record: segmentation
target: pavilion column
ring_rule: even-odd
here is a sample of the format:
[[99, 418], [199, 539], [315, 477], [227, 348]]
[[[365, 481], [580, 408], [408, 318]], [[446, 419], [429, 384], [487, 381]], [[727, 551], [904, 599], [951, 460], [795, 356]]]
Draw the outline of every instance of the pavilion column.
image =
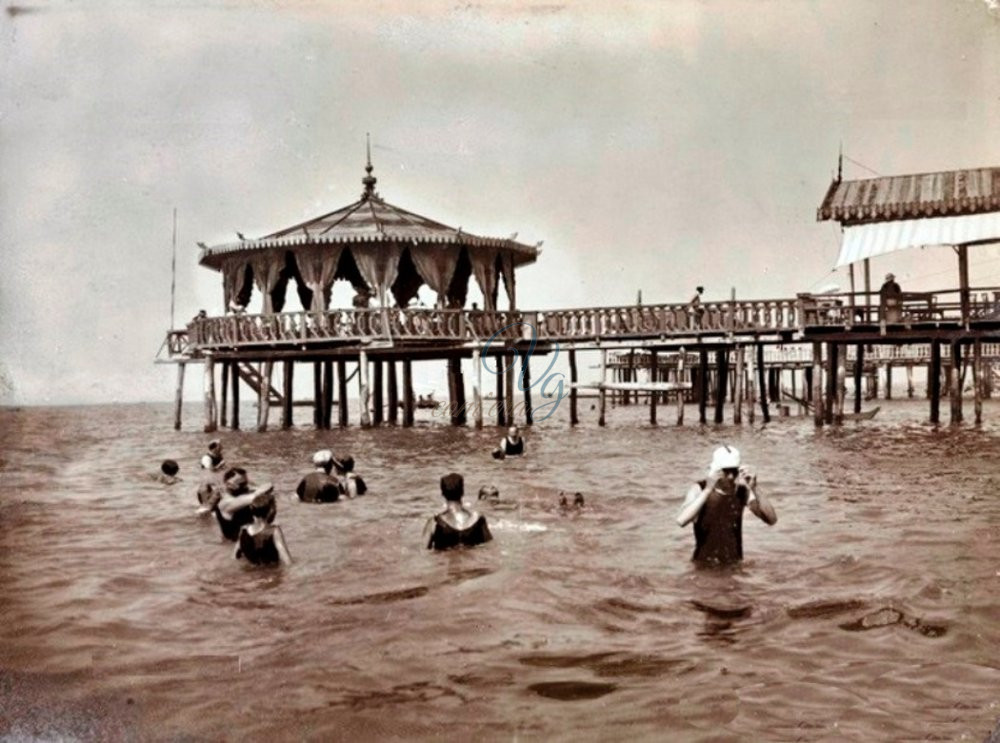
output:
[[291, 428], [293, 424], [293, 407], [294, 403], [293, 388], [294, 360], [290, 358], [286, 358], [283, 363], [283, 377], [282, 394], [283, 400], [281, 425], [283, 429]]
[[968, 263], [968, 249], [966, 245], [962, 244], [957, 246], [959, 267], [960, 293], [961, 316], [963, 326], [968, 327], [970, 316], [969, 266]]
[[414, 399], [412, 379], [412, 362], [409, 358], [402, 360], [403, 409], [403, 427], [412, 427], [414, 423]]
[[174, 430], [181, 430], [182, 417], [183, 395], [183, 388], [186, 364], [180, 361], [177, 366], [177, 382], [175, 396]]
[[339, 427], [347, 427], [349, 423], [348, 382], [347, 383], [346, 361], [342, 359], [337, 359], [338, 411], [338, 423]]
[[388, 421], [394, 425], [398, 423], [398, 411], [399, 405], [396, 362], [395, 360], [387, 361], [387, 385], [388, 407]]
[[205, 361], [204, 372], [205, 419], [204, 432], [213, 432], [217, 429], [215, 385], [214, 374], [214, 357], [208, 356]]

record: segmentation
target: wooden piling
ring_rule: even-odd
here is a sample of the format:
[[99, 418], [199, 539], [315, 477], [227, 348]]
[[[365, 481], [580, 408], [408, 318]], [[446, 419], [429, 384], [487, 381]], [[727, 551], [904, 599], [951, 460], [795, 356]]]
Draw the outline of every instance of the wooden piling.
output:
[[332, 426], [332, 410], [334, 399], [334, 377], [333, 360], [329, 359], [322, 362], [323, 372], [321, 419], [321, 428], [328, 431]]
[[699, 353], [698, 382], [698, 399], [699, 423], [703, 425], [707, 423], [707, 417], [708, 373], [708, 357], [707, 350], [701, 349]]
[[936, 340], [932, 340], [930, 345], [931, 357], [929, 365], [928, 380], [928, 389], [930, 397], [930, 422], [937, 425], [940, 421], [941, 355], [940, 343]]
[[[681, 426], [684, 421], [684, 407], [685, 403], [684, 394], [684, 390], [677, 389], [676, 405], [677, 409], [676, 414], [676, 425]], [[678, 354], [677, 379], [678, 384], [684, 380], [684, 370], [686, 353], [684, 348], [680, 347]]]
[[953, 341], [951, 344], [952, 371], [953, 383], [951, 387], [950, 423], [953, 425], [961, 423], [963, 420], [962, 399], [963, 393], [963, 382], [964, 376], [961, 372], [962, 368], [962, 347], [959, 341]]
[[911, 399], [914, 397], [913, 368], [913, 364], [907, 363], [905, 369], [906, 367], [907, 387], [907, 397]]
[[756, 353], [757, 355], [757, 369], [760, 391], [760, 402], [763, 422], [766, 423], [770, 422], [770, 417], [767, 390], [765, 382], [765, 374], [764, 351], [763, 344], [757, 343]]
[[735, 349], [735, 367], [734, 386], [733, 413], [733, 424], [742, 424], [742, 411], [744, 391], [744, 377], [745, 371], [744, 350], [742, 346], [737, 345]]
[[829, 425], [835, 423], [838, 377], [838, 348], [835, 343], [827, 342], [827, 362], [826, 391], [824, 405], [825, 412], [824, 419], [825, 423]]
[[474, 424], [475, 428], [480, 429], [483, 427], [482, 375], [482, 365], [479, 347], [472, 350], [472, 360], [474, 373], [473, 380], [473, 402]]
[[320, 361], [313, 362], [313, 424], [316, 429], [322, 429], [324, 425], [323, 417], [324, 401], [323, 365]]
[[860, 413], [862, 408], [863, 386], [864, 352], [864, 344], [857, 344], [853, 378], [854, 378], [854, 396], [853, 409], [856, 414]]
[[282, 393], [283, 397], [281, 425], [283, 429], [291, 428], [293, 424], [293, 407], [294, 403], [293, 392], [293, 387], [294, 361], [291, 359], [285, 359], [283, 363], [283, 378]]
[[234, 362], [223, 361], [221, 372], [221, 391], [219, 409], [219, 427], [227, 427], [228, 407], [228, 389], [229, 385], [228, 381], [230, 368]]
[[232, 430], [239, 430], [240, 426], [240, 390], [239, 383], [240, 379], [239, 368], [239, 362], [234, 361], [233, 372], [231, 376], [232, 382], [232, 405], [231, 426]]
[[384, 387], [383, 382], [383, 363], [379, 358], [372, 361], [373, 411], [373, 425], [378, 426], [383, 423], [384, 408], [383, 391]]
[[273, 360], [268, 360], [262, 363], [261, 374], [257, 432], [263, 432], [267, 431], [270, 407], [270, 400], [271, 382], [273, 367]]
[[509, 361], [506, 365], [505, 382], [505, 407], [507, 411], [509, 425], [516, 425], [515, 414], [515, 373], [516, 355], [512, 354]]
[[495, 357], [496, 369], [495, 392], [496, 417], [497, 425], [503, 427], [507, 425], [505, 396], [504, 395], [504, 383], [505, 373], [503, 366], [505, 358], [503, 354], [497, 354]]
[[893, 367], [892, 363], [887, 361], [885, 368], [885, 385], [884, 400], [892, 400], [892, 371]]
[[747, 355], [747, 393], [748, 421], [752, 426], [756, 418], [756, 407], [757, 393], [756, 388], [757, 384], [756, 379], [756, 355], [755, 351], [752, 347], [750, 351]]
[[523, 396], [525, 408], [525, 423], [529, 426], [533, 425], [533, 417], [531, 389], [530, 357], [528, 354], [524, 354], [521, 361], [522, 371], [522, 376]]
[[715, 403], [714, 423], [721, 424], [724, 420], [724, 407], [727, 394], [728, 366], [728, 351], [724, 349], [720, 349], [716, 351], [716, 375], [717, 373]]
[[348, 384], [347, 382], [346, 361], [342, 359], [337, 359], [337, 378], [338, 392], [337, 396], [338, 406], [338, 425], [341, 427], [347, 427], [349, 423]]
[[982, 423], [982, 405], [983, 393], [982, 386], [983, 376], [981, 340], [975, 339], [973, 347], [973, 364], [972, 369], [973, 377], [974, 399], [974, 408], [975, 424], [978, 425]]
[[599, 426], [606, 426], [606, 400], [607, 394], [604, 387], [607, 379], [607, 349], [601, 349], [601, 374], [600, 378], [601, 386], [599, 390], [599, 418], [598, 422]]
[[217, 430], [216, 417], [216, 405], [214, 371], [214, 360], [210, 355], [205, 359], [204, 370], [204, 389], [205, 411], [204, 432], [213, 432]]
[[394, 425], [398, 423], [398, 417], [399, 401], [396, 362], [394, 359], [387, 362], [387, 385], [388, 407], [388, 422]]
[[813, 342], [811, 378], [811, 398], [814, 414], [814, 422], [816, 427], [822, 427], [825, 422], [825, 409], [823, 392], [822, 357], [822, 342]]
[[412, 363], [410, 359], [404, 359], [402, 363], [403, 367], [402, 381], [403, 385], [403, 427], [412, 427], [414, 423], [414, 397], [412, 381]]
[[[659, 393], [651, 390], [649, 398], [649, 412], [651, 425], [657, 425], [657, 406]], [[649, 374], [651, 382], [655, 383], [657, 381], [658, 363], [657, 351], [651, 348], [649, 361], [650, 367]]]
[[575, 349], [570, 348], [568, 352], [570, 375], [570, 426], [578, 425], [578, 392], [576, 386], [578, 381]]
[[457, 426], [462, 424], [462, 403], [460, 391], [462, 383], [461, 378], [460, 358], [455, 357], [447, 359], [447, 373], [449, 392], [449, 415], [451, 425]]
[[182, 421], [183, 389], [186, 363], [180, 362], [177, 366], [177, 383], [175, 393], [174, 430], [181, 430]]
[[369, 407], [370, 403], [370, 391], [368, 361], [367, 351], [361, 350], [358, 358], [359, 371], [360, 423], [362, 427], [369, 427], [371, 424], [371, 419]]
[[842, 424], [844, 417], [844, 409], [846, 393], [846, 362], [847, 348], [845, 344], [842, 348], [838, 347], [837, 384], [837, 422]]

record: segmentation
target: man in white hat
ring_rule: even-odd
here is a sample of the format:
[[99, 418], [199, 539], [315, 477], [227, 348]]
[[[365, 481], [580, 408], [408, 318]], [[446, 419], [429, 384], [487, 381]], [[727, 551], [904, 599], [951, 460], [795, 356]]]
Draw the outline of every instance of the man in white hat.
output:
[[745, 506], [768, 525], [776, 523], [777, 517], [774, 509], [767, 499], [756, 490], [756, 476], [751, 476], [741, 465], [740, 452], [734, 447], [725, 445], [715, 449], [707, 478], [692, 485], [677, 517], [678, 524], [683, 527], [693, 521], [696, 544], [693, 560], [700, 563], [726, 564], [742, 560], [742, 517]]
[[339, 499], [340, 493], [337, 478], [330, 473], [335, 461], [331, 450], [325, 449], [316, 452], [311, 459], [316, 469], [304, 477], [297, 486], [296, 492], [300, 500], [304, 502], [320, 503], [333, 502]]

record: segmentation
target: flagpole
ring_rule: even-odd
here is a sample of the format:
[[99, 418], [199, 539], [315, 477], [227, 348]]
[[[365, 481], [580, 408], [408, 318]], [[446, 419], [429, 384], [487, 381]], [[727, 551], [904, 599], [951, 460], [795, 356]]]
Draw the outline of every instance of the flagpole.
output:
[[175, 299], [176, 277], [176, 248], [177, 226], [177, 210], [174, 206], [173, 213], [173, 226], [172, 249], [172, 271], [171, 294], [171, 307], [170, 330], [174, 330], [175, 312]]

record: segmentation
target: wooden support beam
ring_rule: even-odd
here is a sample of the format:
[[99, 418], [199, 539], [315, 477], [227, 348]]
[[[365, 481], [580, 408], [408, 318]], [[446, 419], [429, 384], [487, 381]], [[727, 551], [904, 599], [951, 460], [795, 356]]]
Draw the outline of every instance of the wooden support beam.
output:
[[217, 430], [216, 403], [215, 390], [214, 359], [210, 356], [206, 358], [204, 366], [204, 393], [205, 413], [204, 432], [213, 432]]
[[516, 356], [510, 353], [509, 363], [505, 363], [506, 368], [505, 377], [505, 408], [507, 412], [508, 420], [508, 425], [515, 425], [515, 372]]
[[403, 427], [412, 427], [414, 423], [414, 408], [415, 406], [412, 379], [412, 363], [410, 359], [403, 359], [403, 367]]
[[598, 422], [599, 426], [606, 426], [606, 403], [607, 393], [604, 385], [607, 381], [607, 357], [608, 353], [606, 349], [601, 349], [601, 373], [600, 380], [602, 385], [599, 391], [599, 418]]
[[383, 393], [384, 389], [383, 378], [383, 363], [379, 358], [372, 361], [373, 376], [372, 380], [373, 392], [373, 425], [378, 426], [382, 424], [384, 413], [384, 406]]
[[892, 400], [892, 374], [893, 364], [887, 361], [885, 365], [885, 386], [884, 399], [888, 400]]
[[259, 412], [257, 432], [266, 432], [269, 420], [271, 383], [273, 368], [273, 360], [268, 360], [262, 363], [258, 414]]
[[578, 394], [575, 386], [578, 380], [577, 374], [576, 353], [575, 348], [568, 351], [569, 360], [570, 378], [570, 426], [577, 425], [579, 421], [578, 416]]
[[319, 361], [313, 362], [313, 424], [316, 429], [321, 429], [325, 426], [323, 424], [324, 396], [323, 373], [323, 364]]
[[859, 414], [862, 408], [863, 386], [864, 352], [864, 344], [856, 344], [856, 355], [853, 372], [854, 386], [854, 398], [853, 407], [854, 413]]
[[371, 425], [370, 404], [370, 394], [369, 371], [368, 357], [366, 351], [362, 350], [359, 353], [359, 387], [360, 409], [360, 423], [362, 427], [368, 427]]
[[707, 350], [701, 349], [699, 353], [698, 382], [698, 399], [699, 423], [703, 425], [707, 423], [707, 406], [708, 384], [708, 354]]
[[495, 391], [496, 419], [498, 426], [503, 427], [507, 425], [505, 396], [504, 395], [504, 384], [505, 372], [503, 369], [503, 364], [505, 357], [501, 354], [496, 354], [495, 359], [496, 368]]
[[231, 378], [232, 382], [232, 404], [231, 427], [234, 430], [239, 430], [240, 426], [240, 389], [239, 384], [240, 380], [239, 369], [239, 362], [234, 361]]
[[472, 359], [474, 375], [473, 378], [473, 404], [474, 424], [475, 428], [480, 429], [483, 427], [482, 374], [483, 366], [479, 348], [474, 348], [472, 352]]
[[932, 340], [930, 345], [931, 355], [928, 374], [928, 383], [930, 399], [930, 422], [937, 425], [940, 421], [940, 403], [941, 381], [941, 353], [940, 344], [937, 340]]
[[963, 422], [963, 411], [962, 407], [963, 387], [962, 361], [963, 353], [962, 345], [957, 341], [951, 342], [952, 371], [953, 383], [951, 389], [950, 422], [953, 425]]
[[321, 427], [326, 430], [332, 428], [332, 411], [334, 399], [334, 371], [332, 359], [327, 359], [322, 363], [323, 369], [323, 373], [321, 423]]
[[394, 425], [398, 423], [398, 418], [399, 400], [396, 362], [393, 360], [387, 362], [387, 386], [388, 408], [388, 422]]
[[347, 427], [349, 423], [348, 380], [347, 382], [346, 360], [337, 359], [337, 379], [338, 391], [337, 395], [338, 407], [338, 425], [341, 427]]
[[913, 365], [911, 363], [907, 363], [905, 369], [906, 367], [907, 387], [907, 397], [911, 399], [914, 397], [913, 369]]
[[293, 424], [293, 407], [294, 403], [293, 388], [294, 360], [290, 359], [285, 359], [282, 363], [283, 374], [282, 397], [282, 414], [281, 425], [283, 429], [291, 428]]
[[[649, 396], [650, 422], [653, 426], [657, 424], [657, 406], [659, 393], [653, 392]], [[658, 364], [657, 352], [654, 348], [650, 352], [650, 365], [649, 374], [651, 382], [657, 382]]]
[[714, 421], [717, 425], [724, 422], [724, 407], [727, 395], [728, 365], [728, 351], [724, 349], [718, 349], [716, 353], [716, 387]]
[[[228, 395], [229, 381], [228, 381], [230, 370], [234, 362], [223, 361], [221, 373], [221, 391], [219, 409], [219, 426], [223, 427], [227, 427], [228, 409]], [[234, 374], [236, 369], [233, 369]]]
[[824, 422], [829, 425], [835, 423], [838, 376], [838, 348], [836, 344], [832, 342], [827, 342], [827, 351], [826, 390], [824, 402]]
[[182, 420], [183, 392], [185, 369], [186, 364], [183, 361], [177, 364], [177, 383], [175, 393], [174, 430], [181, 430]]
[[447, 360], [447, 373], [449, 396], [450, 424], [454, 426], [461, 425], [462, 421], [461, 400], [460, 388], [462, 384], [461, 379], [461, 374], [460, 359], [453, 357]]
[[[685, 399], [683, 390], [677, 390], [676, 405], [677, 409], [676, 416], [676, 425], [681, 426], [684, 422], [684, 413]], [[683, 382], [685, 362], [685, 349], [681, 347], [678, 353], [677, 378], [677, 383]]]
[[765, 374], [764, 351], [763, 344], [757, 343], [756, 351], [757, 359], [757, 369], [760, 391], [760, 400], [763, 422], [766, 423], [770, 422], [770, 414], [769, 410], [767, 390], [765, 382]]
[[742, 409], [744, 402], [745, 370], [744, 347], [738, 344], [735, 349], [735, 365], [734, 386], [733, 409], [733, 424], [742, 424]]
[[521, 358], [522, 375], [523, 397], [525, 408], [525, 423], [529, 426], [533, 425], [533, 417], [531, 389], [530, 355], [524, 353]]
[[847, 348], [845, 344], [842, 348], [838, 347], [837, 384], [837, 412], [836, 419], [838, 423], [842, 423], [844, 419], [844, 409], [846, 393], [846, 362]]
[[814, 422], [816, 427], [822, 427], [825, 422], [825, 410], [823, 390], [823, 369], [822, 342], [813, 342], [811, 381], [811, 400], [813, 405], [814, 417]]
[[972, 368], [973, 376], [975, 425], [979, 425], [982, 421], [982, 406], [983, 392], [982, 387], [983, 377], [981, 340], [975, 339], [973, 347], [973, 364]]

